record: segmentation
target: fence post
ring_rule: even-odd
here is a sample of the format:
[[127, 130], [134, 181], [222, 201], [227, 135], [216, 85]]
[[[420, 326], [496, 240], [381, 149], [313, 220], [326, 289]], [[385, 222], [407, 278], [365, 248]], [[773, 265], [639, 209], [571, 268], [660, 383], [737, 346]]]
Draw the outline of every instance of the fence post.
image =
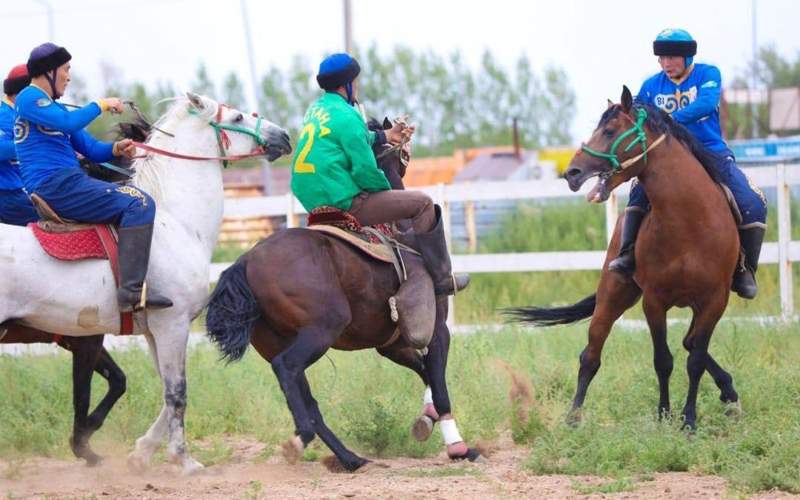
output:
[[792, 318], [794, 311], [792, 268], [790, 252], [791, 232], [791, 214], [790, 205], [791, 197], [790, 188], [786, 180], [786, 166], [783, 162], [776, 166], [776, 183], [778, 218], [778, 256], [781, 311], [782, 320], [788, 321]]
[[618, 199], [616, 193], [612, 192], [605, 204], [606, 213], [605, 211], [607, 242], [610, 243], [613, 237], [616, 223], [618, 216]]
[[466, 230], [468, 242], [468, 253], [474, 253], [477, 251], [477, 238], [478, 240], [475, 213], [475, 205], [473, 201], [466, 201], [464, 205], [465, 228]]
[[290, 192], [286, 194], [286, 228], [293, 228], [298, 226], [297, 220], [295, 215], [294, 202], [294, 195]]

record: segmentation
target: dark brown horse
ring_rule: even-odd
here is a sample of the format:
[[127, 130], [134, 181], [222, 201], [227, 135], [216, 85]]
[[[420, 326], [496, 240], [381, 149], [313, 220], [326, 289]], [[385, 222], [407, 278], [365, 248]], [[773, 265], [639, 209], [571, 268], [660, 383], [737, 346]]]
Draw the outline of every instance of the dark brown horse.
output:
[[[56, 343], [61, 347], [71, 352], [73, 356], [73, 366], [72, 370], [74, 415], [73, 432], [70, 438], [70, 446], [76, 457], [85, 459], [88, 465], [97, 465], [102, 459], [89, 447], [89, 440], [93, 433], [101, 427], [108, 414], [118, 399], [126, 392], [126, 376], [103, 346], [103, 335], [83, 337], [62, 337], [16, 324], [0, 325], [0, 333], [7, 328], [6, 334], [0, 338], [0, 343]], [[89, 414], [91, 395], [91, 381], [94, 370], [108, 381], [109, 387], [108, 392], [94, 410]]]
[[[568, 324], [591, 316], [588, 345], [581, 354], [577, 390], [570, 415], [571, 420], [577, 421], [589, 385], [600, 366], [602, 348], [615, 321], [641, 297], [654, 348], [654, 362], [660, 389], [659, 415], [670, 414], [669, 380], [673, 367], [673, 358], [667, 344], [667, 311], [673, 307], [690, 307], [694, 315], [682, 345], [689, 353], [687, 364], [689, 388], [683, 416], [686, 427], [696, 428], [696, 396], [701, 377], [707, 369], [721, 391], [721, 401], [739, 404], [731, 376], [717, 364], [708, 351], [711, 336], [727, 305], [733, 275], [739, 256], [739, 244], [735, 221], [717, 179], [716, 172], [708, 154], [689, 132], [660, 110], [649, 106], [634, 105], [627, 86], [623, 91], [621, 104], [609, 106], [587, 144], [574, 156], [565, 175], [570, 187], [575, 192], [590, 178], [599, 176], [598, 185], [587, 195], [590, 201], [605, 201], [616, 187], [634, 177], [643, 185], [652, 207], [641, 228], [635, 247], [636, 271], [632, 280], [607, 270], [608, 262], [618, 254], [620, 233], [619, 221], [607, 254], [602, 274], [596, 293], [571, 306], [547, 309], [532, 307], [511, 310], [518, 320], [540, 325]], [[622, 141], [617, 138], [626, 133]]]
[[[210, 299], [207, 317], [207, 332], [228, 360], [241, 359], [249, 343], [272, 365], [293, 416], [296, 430], [286, 449], [298, 455], [317, 435], [333, 451], [340, 464], [348, 471], [356, 470], [369, 462], [346, 448], [325, 424], [304, 372], [329, 349], [351, 350], [375, 348], [381, 355], [416, 372], [430, 391], [426, 391], [423, 413], [414, 426], [414, 435], [419, 439], [428, 439], [433, 422], [439, 421], [445, 434], [448, 454], [453, 459], [477, 459], [480, 455], [461, 440], [453, 420], [445, 377], [450, 338], [446, 320], [448, 309], [447, 297], [436, 298], [436, 321], [432, 339], [425, 354], [413, 348], [401, 337], [392, 343], [396, 324], [392, 322], [387, 301], [398, 290], [399, 282], [392, 265], [375, 261], [342, 241], [308, 229], [287, 229], [279, 232], [262, 241], [223, 273]], [[380, 166], [396, 173], [405, 171], [398, 154], [389, 154], [379, 159]], [[419, 256], [405, 253], [408, 268], [423, 266]], [[431, 287], [430, 300], [435, 301]]]

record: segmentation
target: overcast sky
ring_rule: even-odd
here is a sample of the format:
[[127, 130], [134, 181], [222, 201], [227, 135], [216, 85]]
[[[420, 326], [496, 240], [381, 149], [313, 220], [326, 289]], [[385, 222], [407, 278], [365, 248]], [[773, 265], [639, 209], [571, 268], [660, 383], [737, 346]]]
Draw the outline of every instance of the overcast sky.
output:
[[[524, 51], [538, 68], [550, 64], [565, 68], [577, 97], [577, 111], [572, 127], [577, 142], [592, 131], [608, 97], [618, 99], [623, 82], [636, 91], [643, 79], [659, 69], [650, 44], [657, 33], [665, 27], [685, 27], [699, 42], [697, 61], [714, 63], [721, 68], [724, 83], [745, 66], [752, 53], [752, 0], [516, 0], [471, 1], [467, 0], [404, 0], [399, 2], [353, 0], [355, 43], [365, 46], [374, 42], [385, 51], [400, 43], [418, 49], [430, 48], [444, 54], [459, 48], [475, 66], [487, 47], [508, 67]], [[73, 55], [73, 69], [87, 81], [90, 93], [100, 92], [100, 61], [107, 61], [123, 69], [124, 78], [152, 84], [162, 79], [186, 88], [192, 80], [198, 64], [203, 61], [218, 82], [230, 71], [236, 71], [244, 82], [251, 83], [239, 0], [48, 0], [54, 9], [55, 42], [68, 48]], [[262, 72], [273, 63], [286, 68], [294, 54], [303, 54], [316, 63], [323, 53], [343, 49], [342, 0], [315, 0], [295, 1], [247, 0], [257, 71]], [[25, 61], [31, 48], [48, 39], [47, 17], [41, 0], [0, 0], [0, 71], [4, 75], [14, 64]], [[757, 0], [757, 35], [758, 45], [773, 44], [785, 56], [794, 58], [800, 50], [800, 0]], [[424, 127], [424, 117], [414, 117]]]

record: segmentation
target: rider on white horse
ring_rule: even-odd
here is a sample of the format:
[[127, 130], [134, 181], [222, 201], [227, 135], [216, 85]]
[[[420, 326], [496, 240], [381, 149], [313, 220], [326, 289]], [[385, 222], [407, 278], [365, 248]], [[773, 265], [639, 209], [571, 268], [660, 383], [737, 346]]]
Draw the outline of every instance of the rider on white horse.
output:
[[60, 217], [86, 223], [114, 224], [119, 227], [120, 286], [117, 291], [119, 309], [124, 312], [140, 309], [145, 299], [148, 309], [172, 307], [172, 301], [152, 291], [145, 293], [144, 280], [147, 273], [156, 207], [152, 197], [133, 186], [120, 186], [89, 177], [79, 166], [76, 151], [95, 162], [105, 162], [119, 156], [133, 157], [136, 150], [130, 140], [108, 143], [97, 141], [84, 128], [105, 111], [123, 112], [123, 102], [117, 97], [99, 99], [71, 113], [56, 100], [63, 95], [70, 78], [70, 54], [66, 49], [51, 43], [45, 43], [32, 50], [27, 65], [32, 83], [18, 94], [15, 105], [16, 112], [15, 143], [25, 190], [43, 199]]

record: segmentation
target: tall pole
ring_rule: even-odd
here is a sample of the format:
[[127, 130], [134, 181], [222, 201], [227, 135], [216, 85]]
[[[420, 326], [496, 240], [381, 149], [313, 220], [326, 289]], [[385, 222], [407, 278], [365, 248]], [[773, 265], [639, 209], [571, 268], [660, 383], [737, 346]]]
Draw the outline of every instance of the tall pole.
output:
[[758, 104], [753, 93], [756, 92], [758, 66], [757, 41], [757, 0], [752, 0], [752, 55], [753, 59], [752, 63], [751, 100], [752, 134], [753, 138], [758, 137], [759, 133], [758, 128], [758, 121], [757, 110]]
[[48, 35], [50, 43], [55, 41], [54, 28], [54, 11], [52, 6], [48, 0], [34, 0], [46, 8], [48, 19]]
[[247, 10], [247, 0], [240, 0], [242, 19], [244, 30], [245, 41], [247, 50], [249, 67], [250, 72], [253, 96], [253, 102], [257, 109], [261, 109], [261, 101], [257, 74], [254, 57], [254, 51], [248, 13]]
[[343, 0], [344, 26], [344, 45], [346, 53], [352, 53], [353, 44], [352, 39], [352, 9], [351, 0]]

